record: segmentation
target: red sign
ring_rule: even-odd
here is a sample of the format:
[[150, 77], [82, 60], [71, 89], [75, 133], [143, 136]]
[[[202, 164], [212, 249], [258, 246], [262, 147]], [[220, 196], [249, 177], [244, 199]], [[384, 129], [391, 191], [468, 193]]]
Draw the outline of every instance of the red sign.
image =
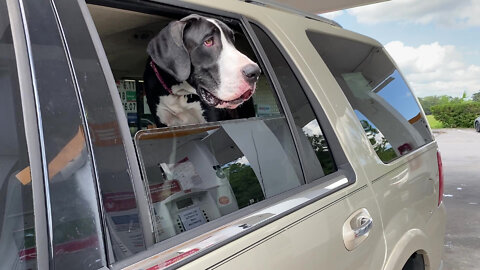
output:
[[103, 199], [106, 211], [109, 212], [115, 212], [128, 210], [133, 209], [137, 207], [136, 204], [135, 196], [133, 192], [116, 192], [118, 193], [113, 193], [105, 194]]
[[181, 260], [199, 251], [198, 247], [194, 249], [190, 250], [181, 254], [162, 263], [151, 267], [145, 270], [157, 270], [162, 269], [176, 263]]
[[161, 184], [153, 185], [149, 186], [150, 190], [150, 195], [152, 200], [152, 204], [163, 200], [167, 198], [173, 194], [181, 191], [181, 187], [179, 181], [177, 180], [173, 180], [169, 181], [165, 181], [165, 182]]
[[219, 203], [222, 205], [226, 205], [230, 203], [230, 199], [226, 196], [223, 196], [219, 198]]

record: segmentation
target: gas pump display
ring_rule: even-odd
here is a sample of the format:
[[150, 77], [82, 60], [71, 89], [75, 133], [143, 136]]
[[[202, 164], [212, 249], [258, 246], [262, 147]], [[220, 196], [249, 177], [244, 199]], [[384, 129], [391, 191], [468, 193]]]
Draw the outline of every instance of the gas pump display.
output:
[[125, 112], [132, 137], [139, 130], [153, 128], [155, 127], [153, 117], [149, 109], [144, 91], [143, 90], [143, 81], [135, 79], [123, 79], [121, 80], [117, 80], [116, 83], [117, 89]]
[[137, 101], [136, 84], [135, 80], [120, 80], [116, 82], [117, 87], [127, 118], [129, 124], [135, 124], [137, 120]]

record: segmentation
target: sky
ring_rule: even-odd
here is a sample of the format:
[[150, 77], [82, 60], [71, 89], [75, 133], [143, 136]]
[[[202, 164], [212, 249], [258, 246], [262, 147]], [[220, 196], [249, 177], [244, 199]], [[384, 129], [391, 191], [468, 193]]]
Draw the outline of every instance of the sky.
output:
[[474, 93], [480, 91], [480, 0], [392, 0], [386, 2], [334, 12], [321, 14], [320, 15], [336, 21], [344, 28], [374, 38], [383, 44], [397, 64], [414, 92], [419, 97], [438, 95], [447, 95], [460, 98], [465, 91], [468, 98]]

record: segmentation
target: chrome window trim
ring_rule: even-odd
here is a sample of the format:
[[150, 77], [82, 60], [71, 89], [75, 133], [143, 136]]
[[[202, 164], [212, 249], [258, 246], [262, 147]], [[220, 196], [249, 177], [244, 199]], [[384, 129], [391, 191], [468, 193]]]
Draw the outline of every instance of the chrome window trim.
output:
[[8, 12], [11, 24], [11, 30], [15, 53], [24, 121], [27, 145], [30, 164], [30, 172], [32, 180], [32, 187], [35, 229], [36, 253], [37, 265], [38, 269], [48, 269], [53, 252], [52, 242], [51, 209], [47, 202], [49, 200], [48, 177], [43, 131], [40, 127], [42, 122], [34, 70], [29, 33], [26, 22], [23, 0], [7, 0]]

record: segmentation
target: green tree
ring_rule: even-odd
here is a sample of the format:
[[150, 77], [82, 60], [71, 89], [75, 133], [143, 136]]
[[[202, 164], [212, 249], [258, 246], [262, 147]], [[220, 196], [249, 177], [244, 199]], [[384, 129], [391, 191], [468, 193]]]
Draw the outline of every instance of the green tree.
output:
[[453, 103], [457, 104], [462, 103], [466, 101], [467, 95], [465, 91], [464, 91], [462, 95], [462, 97], [455, 97], [451, 98], [450, 102]]
[[472, 95], [472, 100], [476, 102], [480, 102], [480, 91], [477, 92]]
[[314, 151], [320, 163], [325, 174], [326, 175], [335, 171], [335, 167], [334, 163], [333, 158], [329, 149], [326, 141], [322, 135], [315, 135], [311, 136], [307, 134], [306, 134], [308, 139], [311, 144]]
[[223, 168], [223, 172], [226, 176], [229, 181], [238, 203], [239, 208], [246, 207], [252, 203], [260, 201], [264, 199], [264, 195], [262, 189], [258, 180], [251, 166], [245, 164], [237, 163], [233, 163]]
[[434, 106], [431, 109], [434, 116], [438, 121], [442, 122], [443, 126], [447, 128], [469, 128], [473, 126], [474, 119], [480, 115], [480, 102], [468, 101], [460, 103], [454, 103], [454, 102], [446, 104]]
[[[380, 159], [385, 162], [391, 161], [397, 157], [397, 155], [392, 147], [385, 137], [380, 133], [378, 129], [373, 127], [369, 122], [365, 120], [360, 121], [369, 140]], [[381, 141], [377, 139], [381, 137]]]
[[426, 115], [430, 115], [431, 113], [431, 107], [438, 105], [446, 104], [453, 101], [454, 99], [453, 97], [445, 95], [441, 95], [443, 96], [428, 96], [421, 98], [419, 98], [419, 101], [422, 106], [424, 110]]

